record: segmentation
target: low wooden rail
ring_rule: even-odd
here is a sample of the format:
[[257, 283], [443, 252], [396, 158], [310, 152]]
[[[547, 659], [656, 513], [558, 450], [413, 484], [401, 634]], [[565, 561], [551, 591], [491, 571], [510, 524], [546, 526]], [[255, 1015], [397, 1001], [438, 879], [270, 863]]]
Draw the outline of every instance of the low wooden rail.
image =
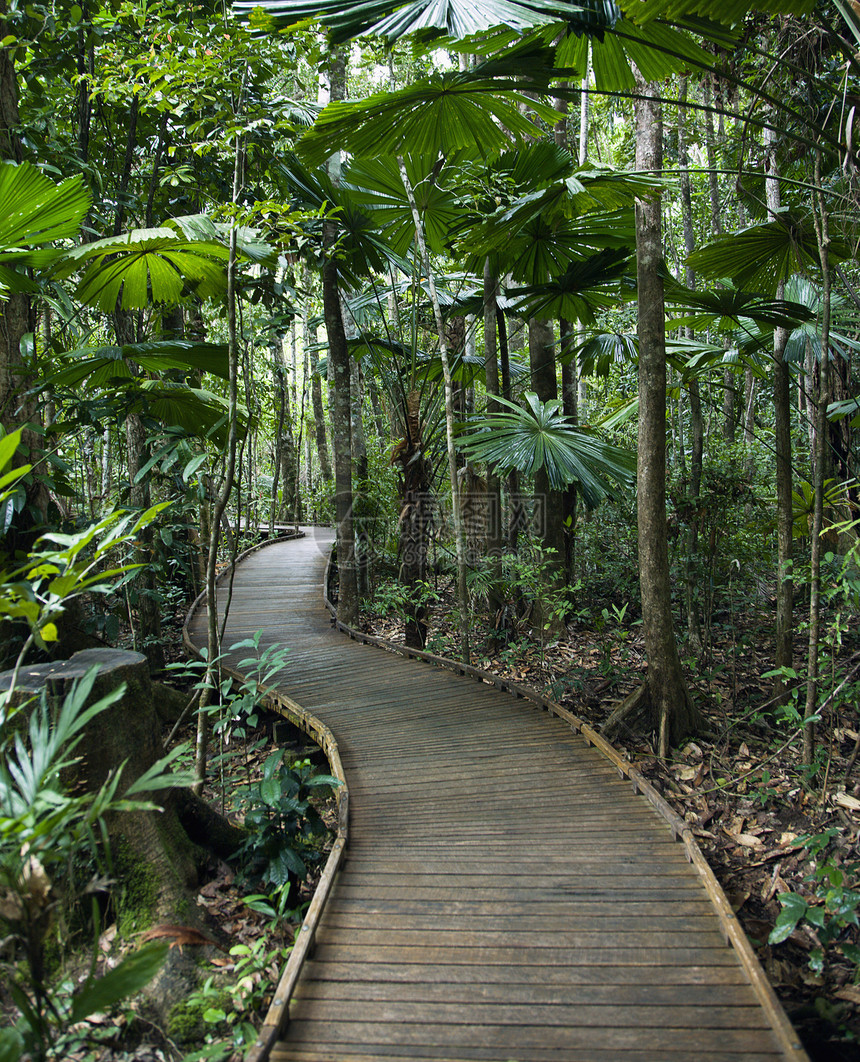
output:
[[[484, 688], [493, 687], [534, 705], [560, 721], [597, 750], [622, 778], [629, 782], [634, 793], [641, 794], [664, 821], [674, 837], [682, 843], [686, 859], [694, 868], [713, 907], [724, 938], [733, 948], [754, 996], [772, 1032], [775, 1044], [767, 1054], [768, 1058], [779, 1057], [801, 1061], [807, 1057], [762, 970], [723, 892], [703, 857], [687, 823], [678, 816], [662, 797], [634, 767], [622, 758], [604, 738], [576, 716], [555, 702], [528, 688], [481, 671], [473, 667], [427, 653], [406, 648], [356, 631], [338, 622], [335, 617], [331, 623], [354, 641], [374, 646], [396, 656], [412, 658], [456, 674], [469, 677]], [[265, 1020], [263, 1031], [249, 1058], [261, 1062], [274, 1050], [272, 1059], [321, 1060], [372, 1057], [357, 1047], [340, 1049], [336, 1047], [293, 1046], [276, 1042], [287, 1020], [290, 999], [300, 981], [303, 966], [311, 951], [310, 947], [321, 924], [325, 924], [324, 906], [335, 888], [335, 877], [342, 860], [347, 839], [349, 795], [345, 784], [340, 791], [339, 832], [330, 860], [305, 922], [297, 937], [296, 946], [282, 977], [271, 1009]], [[345, 778], [338, 747], [333, 734], [324, 723], [281, 689], [266, 690], [269, 704], [319, 741], [329, 759], [333, 774]], [[337, 644], [325, 640], [324, 656], [319, 658], [320, 649], [310, 650], [309, 663], [321, 673], [321, 681], [326, 681], [324, 675], [336, 675], [336, 665], [329, 654], [337, 654]], [[747, 1054], [727, 1041], [727, 1046], [720, 1046], [718, 1055], [695, 1052], [697, 1058], [764, 1058], [760, 1047]], [[484, 1053], [474, 1046], [462, 1049], [467, 1053], [456, 1053], [457, 1058], [491, 1058], [503, 1057]], [[401, 1054], [391, 1047], [383, 1052], [387, 1059], [413, 1057], [405, 1044], [412, 1041], [406, 1036]], [[246, 625], [257, 622], [265, 605], [258, 601], [243, 620]], [[335, 928], [327, 931], [327, 949], [331, 949], [331, 940], [343, 938], [344, 930]], [[641, 1051], [637, 1053], [628, 1044], [617, 1057], [645, 1057]], [[325, 975], [326, 965], [318, 959], [313, 965], [316, 969], [314, 979]], [[455, 1054], [447, 1054], [442, 1046], [439, 1053], [428, 1053], [425, 1057], [454, 1058]], [[292, 678], [294, 688], [301, 689], [305, 678], [300, 672]], [[598, 1050], [593, 1054], [574, 1054], [575, 1058], [610, 1057]], [[193, 610], [186, 625], [187, 644], [193, 652], [193, 640], [188, 632]], [[346, 717], [341, 710], [340, 719], [361, 721], [361, 716], [352, 716], [348, 707]], [[545, 1057], [547, 1051], [533, 1050], [527, 1057], [536, 1059]], [[371, 790], [364, 781], [361, 797], [367, 802]], [[307, 1010], [306, 988], [300, 1001], [303, 1017]], [[365, 851], [367, 840], [364, 832], [360, 836], [361, 852]], [[355, 908], [345, 908], [343, 897], [335, 910], [341, 911]], [[345, 896], [353, 895], [357, 886], [348, 886]], [[508, 1055], [507, 1048], [504, 1057], [519, 1057], [513, 1048]], [[274, 624], [273, 631], [277, 629], [277, 620], [266, 619], [265, 614], [262, 619]], [[672, 1058], [681, 1058], [676, 1052], [685, 1048], [673, 1048]], [[275, 595], [278, 588], [272, 585], [267, 592]], [[317, 685], [314, 694], [318, 704], [320, 696]], [[326, 592], [326, 604], [334, 611]], [[312, 644], [320, 644], [318, 632]], [[351, 924], [339, 922], [336, 916], [333, 925]], [[307, 594], [308, 584], [304, 583], [302, 592]], [[380, 954], [389, 952], [392, 948], [382, 948]], [[345, 1012], [351, 1010], [348, 1004], [342, 1008]], [[356, 672], [356, 681], [361, 681], [360, 673]], [[413, 788], [403, 792], [419, 792]], [[360, 993], [355, 999], [364, 998]], [[431, 1011], [435, 1004], [428, 1004]], [[383, 894], [391, 890], [382, 889]], [[308, 1042], [300, 1039], [299, 1044]], [[576, 1034], [581, 1037], [583, 1030]]]
[[[265, 1062], [274, 1044], [288, 1021], [289, 1003], [305, 961], [313, 948], [316, 929], [345, 853], [348, 837], [349, 811], [349, 788], [336, 740], [326, 725], [277, 687], [261, 684], [259, 688], [261, 704], [280, 715], [310, 737], [326, 756], [330, 772], [340, 783], [335, 794], [337, 805], [337, 829], [325, 866], [282, 973], [256, 1042], [246, 1056], [246, 1062]], [[189, 654], [199, 659], [203, 657], [200, 648], [191, 638], [189, 630], [191, 619], [205, 604], [207, 595], [205, 591], [198, 596], [189, 609], [183, 628], [183, 643]], [[221, 662], [219, 671], [240, 683], [248, 677], [227, 663]], [[236, 558], [236, 564], [263, 547], [275, 544], [276, 539], [255, 544]], [[229, 568], [218, 577], [218, 584], [230, 578], [234, 572]], [[302, 534], [286, 533], [280, 541], [296, 538]]]

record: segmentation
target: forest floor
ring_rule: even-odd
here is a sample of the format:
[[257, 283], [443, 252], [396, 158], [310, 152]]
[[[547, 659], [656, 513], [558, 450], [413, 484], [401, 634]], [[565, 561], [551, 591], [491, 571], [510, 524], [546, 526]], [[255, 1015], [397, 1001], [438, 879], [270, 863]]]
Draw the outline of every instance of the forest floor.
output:
[[[735, 910], [765, 970], [813, 1062], [859, 1062], [860, 1053], [860, 968], [843, 953], [859, 945], [857, 920], [860, 905], [860, 769], [852, 761], [860, 741], [856, 682], [851, 697], [834, 699], [817, 729], [820, 769], [812, 779], [800, 764], [801, 730], [793, 708], [777, 713], [768, 709], [773, 680], [764, 677], [772, 666], [773, 612], [747, 603], [746, 612], [711, 632], [711, 646], [706, 663], [686, 661], [692, 693], [705, 718], [708, 732], [688, 741], [664, 764], [655, 756], [655, 735], [630, 733], [614, 743], [688, 823]], [[579, 623], [566, 626], [543, 647], [525, 622], [503, 645], [493, 644], [473, 614], [472, 665], [531, 687], [559, 702], [598, 730], [618, 702], [644, 679], [645, 663], [641, 626], [604, 613], [600, 631]], [[457, 640], [452, 602], [433, 613], [428, 650], [453, 657]], [[783, 908], [778, 898], [793, 893], [806, 900], [808, 914], [781, 944], [767, 941]], [[383, 614], [364, 617], [365, 631], [395, 641], [403, 641], [403, 622]], [[860, 659], [860, 638], [845, 635], [832, 670], [852, 671]], [[805, 660], [807, 646], [798, 638], [795, 659]], [[816, 861], [812, 858], [817, 844], [823, 845]]]

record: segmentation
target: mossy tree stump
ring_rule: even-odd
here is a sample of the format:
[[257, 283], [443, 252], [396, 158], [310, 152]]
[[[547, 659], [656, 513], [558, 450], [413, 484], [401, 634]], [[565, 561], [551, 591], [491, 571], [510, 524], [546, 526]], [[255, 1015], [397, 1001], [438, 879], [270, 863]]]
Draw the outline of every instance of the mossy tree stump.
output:
[[[244, 836], [186, 788], [178, 787], [136, 796], [156, 804], [158, 809], [113, 813], [107, 822], [113, 866], [112, 902], [120, 937], [127, 938], [157, 925], [184, 926], [204, 930], [194, 894], [200, 870], [211, 853], [227, 858], [241, 843]], [[67, 660], [25, 667], [20, 670], [11, 704], [21, 706], [44, 693], [51, 709], [58, 708], [73, 686], [93, 667], [99, 668], [87, 703], [96, 702], [125, 683], [124, 695], [89, 721], [75, 750], [77, 759], [66, 782], [72, 792], [96, 792], [110, 776], [121, 770], [120, 795], [164, 755], [158, 714], [154, 702], [147, 658], [139, 653], [105, 648], [80, 651]], [[160, 1010], [175, 999], [192, 974], [190, 957], [181, 957], [177, 948], [154, 987], [154, 1000]], [[9, 689], [12, 671], [0, 673], [0, 689]]]

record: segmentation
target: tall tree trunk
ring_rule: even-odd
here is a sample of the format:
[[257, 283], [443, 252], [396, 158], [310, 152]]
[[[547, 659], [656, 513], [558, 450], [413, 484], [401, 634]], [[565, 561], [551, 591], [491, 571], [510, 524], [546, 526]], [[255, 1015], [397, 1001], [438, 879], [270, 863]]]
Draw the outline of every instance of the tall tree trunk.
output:
[[[501, 629], [505, 603], [501, 590], [502, 576], [502, 514], [501, 479], [495, 466], [488, 464], [486, 472], [487, 524], [487, 553], [491, 567], [491, 577], [488, 595], [488, 603], [492, 619], [491, 630], [497, 632]], [[490, 259], [486, 258], [484, 267], [483, 288], [484, 310], [484, 353], [485, 387], [487, 395], [487, 412], [492, 413], [500, 409], [500, 404], [495, 401], [499, 394], [499, 365], [496, 322], [498, 279], [492, 271]]]
[[[644, 689], [623, 702], [606, 723], [610, 732], [632, 713], [644, 709], [651, 727], [658, 730], [658, 754], [665, 759], [670, 746], [696, 730], [701, 722], [683, 677], [674, 633], [669, 566], [666, 503], [666, 365], [661, 202], [658, 194], [636, 203], [639, 363], [639, 404], [637, 488], [639, 567], [645, 645], [648, 658], [648, 669]], [[662, 110], [655, 87], [637, 78], [638, 97], [635, 103], [636, 169], [662, 173]]]
[[[777, 567], [775, 647], [774, 670], [791, 669], [793, 662], [793, 598], [794, 588], [792, 576], [793, 534], [792, 459], [790, 371], [784, 356], [790, 333], [786, 328], [775, 328], [773, 349], [774, 367], [773, 400], [777, 522]], [[779, 170], [776, 158], [776, 133], [765, 127], [764, 138], [768, 151], [766, 161], [766, 195], [769, 214], [774, 217], [781, 205]], [[775, 677], [772, 696], [777, 705], [786, 703], [789, 696], [789, 682], [780, 674]], [[776, 299], [784, 299], [784, 284], [779, 282]]]
[[[207, 662], [203, 687], [198, 707], [195, 759], [195, 794], [200, 795], [206, 778], [208, 763], [208, 746], [210, 730], [209, 706], [218, 684], [218, 661], [221, 649], [218, 619], [217, 578], [217, 563], [220, 526], [233, 488], [236, 470], [238, 414], [239, 340], [237, 326], [237, 297], [236, 284], [237, 262], [237, 234], [235, 225], [230, 229], [227, 269], [227, 283], [226, 300], [228, 357], [229, 367], [227, 428], [228, 434], [224, 473], [218, 494], [213, 502], [210, 520], [206, 573], [207, 628]], [[237, 204], [244, 184], [245, 170], [245, 152], [243, 139], [239, 137], [236, 144], [232, 194], [233, 203]], [[241, 113], [243, 102], [240, 96], [237, 106], [237, 113]]]
[[[563, 518], [564, 492], [550, 488], [549, 480], [545, 467], [535, 471], [535, 514], [542, 517], [538, 531], [545, 550], [549, 551], [552, 558], [550, 568], [557, 580], [561, 580], [564, 566], [565, 546]], [[557, 399], [558, 395], [553, 327], [551, 321], [532, 319], [529, 323], [529, 353], [532, 388], [542, 402]]]
[[280, 507], [278, 499], [278, 493], [281, 474], [282, 453], [284, 445], [283, 432], [287, 395], [284, 374], [276, 339], [270, 351], [273, 378], [275, 383], [277, 418], [273, 459], [273, 472], [269, 524], [269, 532], [270, 538], [274, 536], [274, 524], [280, 520]]
[[829, 257], [830, 241], [827, 209], [821, 189], [821, 152], [817, 150], [815, 161], [816, 211], [815, 218], [822, 278], [821, 311], [821, 351], [818, 369], [818, 380], [812, 476], [814, 495], [813, 519], [811, 532], [809, 628], [806, 696], [804, 712], [803, 761], [806, 766], [813, 765], [815, 754], [815, 724], [811, 721], [817, 710], [819, 683], [819, 656], [821, 617], [821, 577], [822, 533], [824, 529], [824, 496], [829, 439], [828, 435], [827, 410], [831, 399], [830, 378], [831, 275]]
[[[508, 506], [508, 526], [507, 547], [515, 555], [518, 550], [518, 539], [525, 522], [525, 513], [519, 487], [519, 473], [512, 469], [507, 478]], [[508, 401], [512, 401], [512, 389], [509, 354], [509, 343], [506, 318], [502, 309], [498, 308], [496, 314], [498, 332], [499, 358], [502, 397]]]
[[[579, 423], [579, 383], [576, 359], [570, 355], [569, 350], [576, 338], [572, 323], [563, 319], [559, 321], [560, 348], [564, 356], [561, 367], [562, 410], [574, 425]], [[565, 544], [564, 565], [565, 576], [568, 583], [573, 585], [576, 559], [576, 527], [578, 512], [578, 490], [575, 483], [571, 483], [563, 492], [563, 532]]]
[[452, 513], [458, 578], [459, 632], [461, 657], [464, 663], [469, 663], [471, 654], [470, 645], [470, 632], [471, 622], [467, 581], [467, 564], [465, 532], [463, 522], [454, 438], [454, 387], [448, 355], [446, 332], [424, 233], [424, 224], [418, 208], [403, 158], [399, 156], [398, 163], [402, 182], [407, 195], [416, 232], [416, 237], [423, 268], [427, 276], [433, 308], [443, 374], [446, 433], [449, 478], [452, 496]]
[[[329, 347], [329, 393], [335, 478], [335, 510], [337, 529], [337, 556], [339, 585], [338, 604], [338, 619], [349, 626], [356, 626], [359, 616], [353, 511], [350, 362], [343, 319], [338, 265], [336, 256], [337, 228], [334, 222], [326, 221], [323, 227], [323, 239], [327, 253], [322, 272], [324, 317]], [[343, 49], [332, 52], [329, 68], [330, 97], [332, 101], [341, 100], [345, 97], [346, 67]], [[329, 163], [330, 176], [336, 185], [340, 181], [339, 157]]]
[[[41, 452], [41, 436], [27, 426], [39, 421], [35, 403], [24, 395], [33, 378], [21, 348], [27, 346], [27, 337], [35, 332], [35, 318], [29, 294], [12, 292], [0, 305], [0, 424], [5, 435], [21, 427], [23, 451], [16, 462], [38, 464]], [[0, 46], [0, 159], [20, 164], [23, 154], [19, 133], [18, 82], [13, 56], [14, 42], [12, 47]], [[37, 534], [36, 528], [46, 519], [48, 500], [47, 490], [41, 477], [35, 474], [26, 489], [28, 506], [14, 514], [11, 526], [6, 531], [4, 548], [10, 552], [30, 549]], [[0, 35], [14, 40], [14, 31], [6, 21], [7, 8], [5, 0], [0, 0]]]
[[424, 455], [420, 390], [414, 389], [406, 396], [403, 413], [403, 438], [394, 448], [392, 458], [401, 468], [401, 493], [399, 527], [399, 580], [409, 593], [406, 609], [405, 628], [405, 642], [408, 647], [424, 649], [428, 630], [426, 597], [424, 591], [428, 573], [428, 555], [433, 512], [431, 489], [432, 467]]
[[[354, 480], [358, 485], [358, 502], [368, 487], [368, 461], [366, 440], [363, 422], [363, 384], [361, 368], [357, 360], [351, 360], [352, 422], [351, 426]], [[367, 530], [363, 523], [360, 509], [355, 531], [357, 574], [357, 588], [359, 596], [365, 598], [370, 595], [370, 542]]]
[[[152, 565], [154, 549], [154, 529], [150, 524], [137, 535], [136, 560], [143, 565], [135, 580], [137, 595], [137, 648], [146, 656], [153, 671], [161, 670], [165, 663], [161, 633], [161, 609], [156, 578]], [[140, 413], [132, 412], [127, 417], [125, 427], [130, 506], [143, 512], [151, 505], [150, 479], [148, 474], [138, 479], [139, 474], [149, 460], [150, 450], [147, 441], [148, 433]], [[137, 338], [134, 317], [129, 311], [117, 309], [114, 315], [114, 326], [117, 343], [121, 347], [135, 343]]]
[[[701, 482], [704, 446], [704, 428], [699, 381], [691, 377], [688, 386], [690, 417], [690, 454], [689, 477], [687, 485], [688, 509], [689, 513], [685, 565], [685, 598], [688, 636], [691, 646], [698, 655], [702, 649], [701, 626], [696, 588], [698, 583], [699, 517]], [[679, 89], [679, 107], [677, 123], [682, 219], [685, 252], [688, 257], [695, 249], [687, 140], [686, 118], [687, 80], [681, 77]], [[685, 283], [690, 289], [695, 289], [695, 275], [690, 265], [685, 265]], [[693, 338], [693, 329], [688, 327], [687, 336]]]
[[[306, 303], [303, 315], [303, 335], [305, 352], [308, 359], [311, 382], [311, 393], [315, 440], [320, 468], [320, 474], [324, 480], [332, 480], [332, 470], [326, 431], [326, 422], [322, 394], [322, 382], [318, 365], [318, 353], [316, 346], [318, 340], [316, 327], [311, 325]], [[306, 266], [305, 273], [305, 286], [310, 289], [310, 271]]]

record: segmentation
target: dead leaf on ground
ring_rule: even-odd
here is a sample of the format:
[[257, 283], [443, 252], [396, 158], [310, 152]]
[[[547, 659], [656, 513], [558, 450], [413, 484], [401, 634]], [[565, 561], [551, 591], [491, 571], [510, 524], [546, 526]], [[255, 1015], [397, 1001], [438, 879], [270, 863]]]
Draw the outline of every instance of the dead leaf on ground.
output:
[[747, 848], [759, 848], [764, 845], [760, 838], [749, 833], [735, 833], [726, 829], [724, 832], [737, 844]]
[[860, 811], [860, 800], [844, 792], [838, 792], [833, 795], [832, 799], [834, 803], [844, 808], [854, 811]]
[[846, 986], [834, 993], [836, 998], [856, 1004], [860, 1004], [860, 987], [851, 985], [852, 986]]
[[141, 940], [145, 942], [160, 939], [170, 939], [171, 947], [184, 945], [201, 946], [211, 945], [225, 950], [218, 942], [192, 927], [187, 926], [167, 925], [157, 925], [141, 935]]

